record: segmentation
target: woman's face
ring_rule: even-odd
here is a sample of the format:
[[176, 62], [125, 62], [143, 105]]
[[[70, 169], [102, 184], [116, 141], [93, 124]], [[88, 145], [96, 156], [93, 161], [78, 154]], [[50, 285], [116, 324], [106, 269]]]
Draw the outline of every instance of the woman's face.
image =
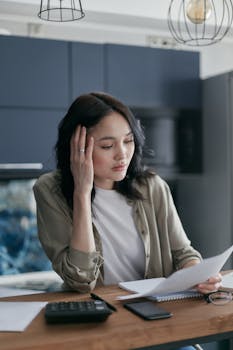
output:
[[93, 160], [94, 172], [94, 182], [96, 186], [105, 189], [112, 189], [115, 181], [122, 181], [126, 175], [128, 167], [133, 156], [135, 148], [133, 133], [126, 119], [120, 114], [116, 112], [113, 112], [101, 119], [100, 123], [89, 129], [88, 136], [92, 136], [94, 139]]

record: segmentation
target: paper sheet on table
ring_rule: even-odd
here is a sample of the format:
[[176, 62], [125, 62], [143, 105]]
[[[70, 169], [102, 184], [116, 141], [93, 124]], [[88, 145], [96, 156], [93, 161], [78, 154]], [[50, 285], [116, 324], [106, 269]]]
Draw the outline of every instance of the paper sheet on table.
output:
[[0, 302], [0, 332], [23, 332], [26, 328], [36, 316], [40, 311], [48, 302], [11, 302], [5, 301], [7, 302]]
[[221, 269], [231, 254], [233, 250], [233, 245], [221, 254], [210, 258], [205, 259], [200, 263], [190, 267], [182, 269], [177, 271], [167, 278], [162, 281], [153, 288], [145, 288], [144, 292], [126, 295], [117, 297], [118, 300], [124, 300], [142, 297], [147, 296], [153, 296], [157, 294], [164, 294], [177, 292], [184, 291], [188, 289], [192, 288], [196, 285], [205, 281], [212, 276], [215, 276]]
[[16, 296], [21, 295], [36, 294], [43, 293], [43, 291], [32, 290], [28, 289], [21, 289], [16, 288], [2, 287], [0, 285], [0, 298], [5, 297]]

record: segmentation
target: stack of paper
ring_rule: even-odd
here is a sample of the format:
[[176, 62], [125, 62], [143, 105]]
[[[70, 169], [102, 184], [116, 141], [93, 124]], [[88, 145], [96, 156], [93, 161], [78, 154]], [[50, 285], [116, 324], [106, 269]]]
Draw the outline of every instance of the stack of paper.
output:
[[[202, 283], [206, 281], [211, 277], [216, 275], [221, 269], [231, 254], [233, 250], [233, 246], [229, 248], [221, 254], [214, 257], [208, 258], [193, 266], [179, 270], [177, 271], [167, 278], [157, 279], [159, 281], [151, 281], [147, 284], [146, 280], [140, 282], [140, 288], [132, 288], [132, 284], [130, 289], [128, 284], [128, 289], [137, 293], [134, 294], [126, 295], [117, 297], [118, 300], [123, 300], [144, 297], [160, 295], [181, 292], [188, 290], [194, 287], [198, 284]], [[121, 287], [124, 287], [121, 282]]]

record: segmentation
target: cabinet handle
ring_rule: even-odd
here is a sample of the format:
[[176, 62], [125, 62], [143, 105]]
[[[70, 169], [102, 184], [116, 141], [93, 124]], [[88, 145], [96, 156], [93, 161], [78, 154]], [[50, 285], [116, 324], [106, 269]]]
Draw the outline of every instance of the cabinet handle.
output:
[[0, 170], [39, 170], [43, 169], [43, 164], [41, 163], [0, 163]]

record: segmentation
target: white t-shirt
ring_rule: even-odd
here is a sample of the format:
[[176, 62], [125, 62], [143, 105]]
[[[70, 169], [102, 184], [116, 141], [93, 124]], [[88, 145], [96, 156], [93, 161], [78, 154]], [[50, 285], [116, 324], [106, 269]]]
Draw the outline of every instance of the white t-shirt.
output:
[[107, 190], [95, 187], [96, 193], [93, 203], [92, 202], [93, 215], [92, 219], [100, 235], [103, 249], [104, 265], [104, 284], [116, 284], [121, 281], [125, 281], [141, 279], [144, 277], [145, 265], [145, 249], [141, 238], [137, 231], [132, 215], [132, 208], [127, 202], [125, 197], [114, 190]]

